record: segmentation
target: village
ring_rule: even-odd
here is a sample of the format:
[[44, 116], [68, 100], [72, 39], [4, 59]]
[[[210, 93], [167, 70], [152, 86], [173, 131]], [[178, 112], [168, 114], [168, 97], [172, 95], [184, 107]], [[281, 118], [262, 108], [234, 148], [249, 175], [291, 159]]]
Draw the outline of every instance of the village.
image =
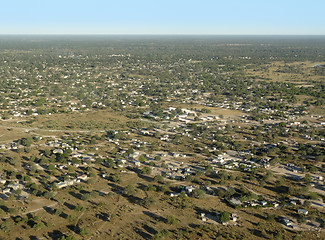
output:
[[[74, 42], [49, 41], [49, 46], [40, 48], [32, 42], [26, 42], [18, 49], [11, 51], [1, 48], [0, 135], [0, 239], [22, 239], [21, 232], [32, 239], [243, 239], [247, 236], [251, 239], [321, 239], [324, 235], [325, 188], [324, 183], [325, 130], [322, 58], [315, 54], [309, 55], [308, 51], [324, 51], [318, 45], [308, 48], [297, 43], [303, 53], [315, 58], [307, 61], [303, 56], [300, 62], [292, 55], [292, 48], [272, 46], [277, 52], [264, 51], [265, 46], [257, 43], [250, 45], [217, 44], [207, 41], [199, 48], [193, 47], [193, 41], [147, 40], [143, 43], [118, 41], [98, 40], [103, 46], [84, 48], [88, 43], [82, 40]], [[148, 55], [144, 46], [151, 46], [153, 53]]]

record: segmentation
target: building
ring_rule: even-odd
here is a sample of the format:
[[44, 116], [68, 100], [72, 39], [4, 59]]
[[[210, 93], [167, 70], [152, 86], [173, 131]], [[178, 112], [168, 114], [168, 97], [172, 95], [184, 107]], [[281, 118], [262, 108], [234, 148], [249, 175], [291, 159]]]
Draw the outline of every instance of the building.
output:
[[298, 214], [308, 215], [308, 210], [302, 209], [298, 209]]

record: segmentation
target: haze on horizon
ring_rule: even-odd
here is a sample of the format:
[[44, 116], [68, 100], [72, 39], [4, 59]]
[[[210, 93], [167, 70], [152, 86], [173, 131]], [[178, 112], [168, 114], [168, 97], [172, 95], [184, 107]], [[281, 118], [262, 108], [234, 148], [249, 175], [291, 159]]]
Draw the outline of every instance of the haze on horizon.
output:
[[117, 1], [105, 0], [81, 1], [73, 0], [66, 1], [60, 0], [55, 1], [33, 0], [28, 1], [18, 0], [2, 2], [2, 13], [0, 17], [0, 34], [131, 34], [149, 34], [220, 35], [325, 35], [325, 16], [322, 11], [325, 7], [325, 2], [321, 0], [305, 1], [300, 0], [272, 1], [250, 0], [230, 0], [226, 1], [208, 0], [197, 1], [191, 0], [182, 0], [174, 1], [168, 0], [162, 1], [140, 0], [136, 1], [126, 0]]

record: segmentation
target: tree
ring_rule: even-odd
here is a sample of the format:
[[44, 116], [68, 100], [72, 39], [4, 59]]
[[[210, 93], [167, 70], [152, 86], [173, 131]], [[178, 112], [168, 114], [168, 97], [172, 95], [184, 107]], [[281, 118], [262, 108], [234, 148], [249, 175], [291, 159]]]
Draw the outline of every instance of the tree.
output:
[[51, 154], [51, 150], [49, 149], [45, 149], [44, 152], [45, 156], [49, 157]]
[[195, 189], [194, 191], [193, 189], [192, 196], [199, 199], [204, 198], [205, 194], [205, 192], [203, 190], [199, 189]]
[[82, 228], [79, 230], [79, 234], [82, 236], [90, 235], [90, 230], [87, 228]]
[[139, 160], [139, 162], [143, 163], [148, 159], [143, 155], [141, 155], [138, 160]]
[[155, 181], [153, 182], [164, 183], [164, 179], [163, 176], [159, 175], [156, 175], [153, 180]]
[[79, 212], [84, 210], [84, 207], [80, 204], [78, 204], [74, 209], [74, 210], [79, 211]]
[[55, 166], [52, 164], [51, 163], [48, 167], [48, 171], [49, 169], [50, 171], [55, 169]]
[[91, 199], [91, 197], [90, 193], [86, 193], [82, 195], [81, 200], [87, 201]]
[[45, 192], [43, 195], [45, 198], [50, 199], [54, 196], [54, 193], [52, 192]]
[[143, 167], [141, 171], [142, 173], [143, 174], [150, 175], [152, 171], [153, 170], [149, 167], [145, 166], [146, 167]]
[[304, 177], [303, 179], [302, 177], [302, 181], [306, 183], [310, 183], [312, 180], [312, 178], [310, 174], [306, 174]]
[[145, 197], [145, 198], [140, 200], [140, 205], [141, 205], [147, 208], [151, 206], [155, 203], [154, 199], [151, 197]]
[[54, 212], [54, 214], [58, 216], [62, 214], [62, 210], [60, 209], [55, 209]]
[[160, 161], [161, 160], [161, 156], [157, 155], [158, 156], [155, 156], [154, 160], [156, 161]]
[[129, 196], [135, 196], [136, 192], [136, 190], [134, 186], [135, 185], [127, 185], [125, 188], [125, 194]]
[[230, 213], [228, 212], [221, 212], [219, 216], [219, 221], [222, 223], [228, 222], [230, 219]]
[[177, 218], [173, 215], [168, 215], [166, 218], [166, 223], [170, 225], [174, 225], [178, 223], [178, 222]]
[[10, 230], [11, 223], [10, 219], [7, 219], [3, 221], [0, 225], [0, 229], [4, 232], [9, 232]]

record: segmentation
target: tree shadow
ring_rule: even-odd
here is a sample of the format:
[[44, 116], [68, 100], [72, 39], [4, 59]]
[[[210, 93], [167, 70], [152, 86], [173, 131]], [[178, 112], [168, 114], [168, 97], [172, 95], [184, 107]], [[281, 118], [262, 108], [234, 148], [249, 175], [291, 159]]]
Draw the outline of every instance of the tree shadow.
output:
[[195, 206], [194, 209], [196, 212], [196, 214], [206, 213], [204, 214], [209, 215], [207, 214], [211, 215], [216, 215], [216, 212], [207, 210], [207, 209], [202, 208]]
[[255, 213], [254, 216], [263, 220], [266, 220], [266, 217], [258, 213]]
[[257, 229], [248, 229], [252, 234], [256, 236], [264, 239], [269, 239], [262, 233], [263, 232]]
[[153, 178], [142, 174], [137, 172], [136, 172], [138, 177], [148, 182], [152, 182], [153, 180]]
[[157, 221], [162, 222], [166, 222], [166, 219], [163, 217], [151, 212], [147, 211], [143, 211], [144, 214], [148, 216]]
[[277, 193], [288, 193], [289, 189], [288, 187], [284, 186], [274, 186], [276, 187], [270, 186], [264, 186], [264, 188]]
[[75, 209], [75, 205], [73, 205], [67, 202], [64, 202], [64, 204], [62, 204], [71, 210], [74, 210]]
[[152, 236], [149, 234], [145, 232], [141, 229], [139, 228], [135, 228], [134, 230], [137, 234], [141, 236], [142, 239], [152, 239]]
[[48, 233], [48, 235], [52, 240], [56, 240], [65, 235], [60, 231], [58, 230], [53, 230], [53, 231]]
[[43, 208], [47, 213], [52, 214], [54, 213], [53, 209], [50, 207], [44, 206]]
[[77, 234], [78, 234], [79, 228], [78, 226], [72, 225], [67, 225], [67, 228], [76, 233]]
[[1, 209], [5, 212], [8, 212], [9, 208], [7, 206], [1, 205], [0, 208]]
[[[139, 186], [137, 188], [141, 189], [142, 191], [146, 191], [145, 190], [147, 186], [141, 183], [136, 184]], [[155, 185], [155, 187], [156, 187], [156, 186]]]
[[82, 194], [73, 192], [74, 191], [69, 191], [69, 194], [74, 197], [80, 200], [81, 200], [82, 196]]
[[102, 212], [97, 214], [96, 213], [96, 217], [104, 221], [110, 221], [110, 217], [109, 214], [105, 213], [106, 212]]
[[157, 233], [158, 233], [155, 229], [151, 227], [146, 224], [146, 225], [143, 226], [143, 229], [147, 231], [149, 233], [153, 235]]
[[118, 194], [121, 194], [123, 191], [124, 190], [123, 187], [120, 186], [114, 183], [109, 182], [107, 183], [112, 189], [112, 191]]

